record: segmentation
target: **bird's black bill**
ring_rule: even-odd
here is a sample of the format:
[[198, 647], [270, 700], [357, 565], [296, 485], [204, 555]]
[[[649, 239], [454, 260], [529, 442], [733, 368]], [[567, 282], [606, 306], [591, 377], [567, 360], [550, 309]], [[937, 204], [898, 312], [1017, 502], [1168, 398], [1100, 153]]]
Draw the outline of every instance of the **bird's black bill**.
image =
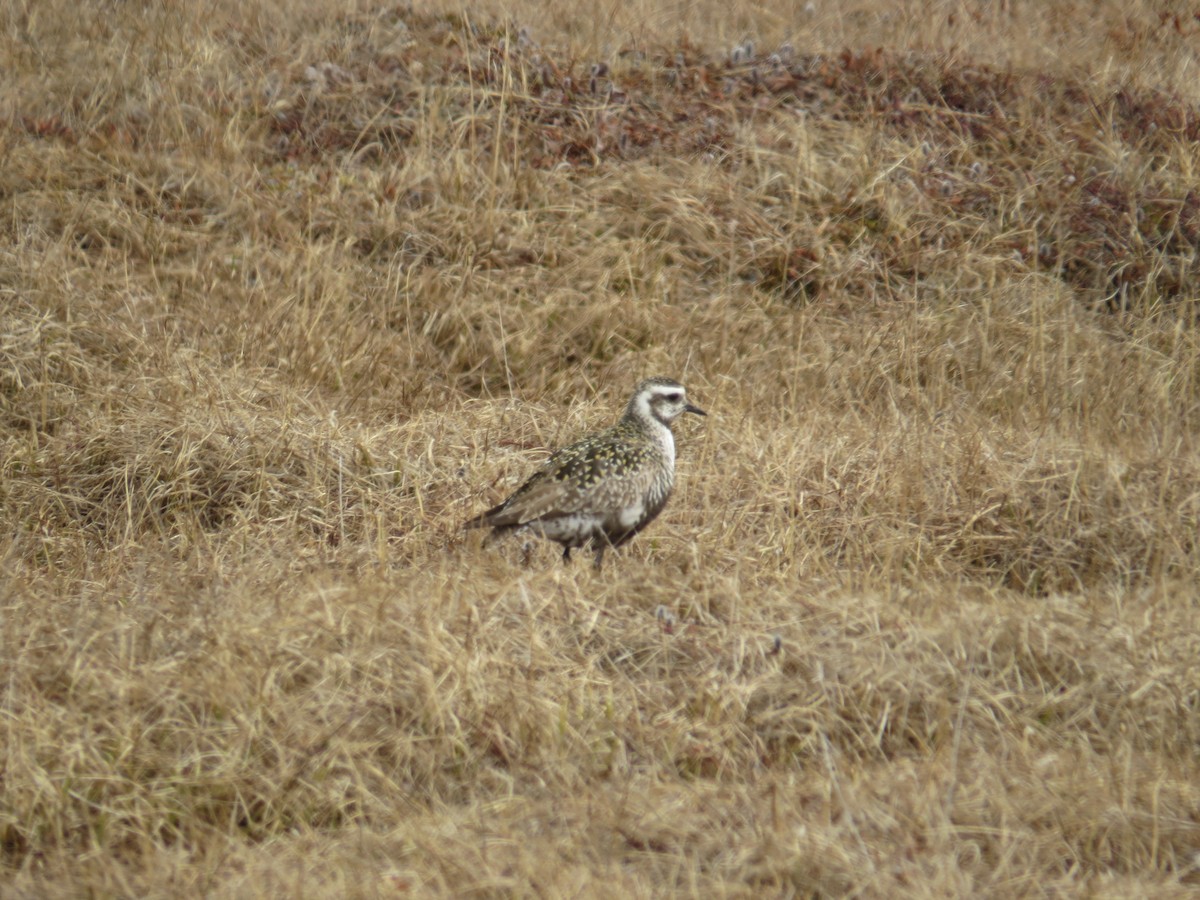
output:
[[689, 403], [685, 407], [685, 411], [691, 413], [696, 414], [701, 416], [705, 416], [708, 414], [705, 411]]

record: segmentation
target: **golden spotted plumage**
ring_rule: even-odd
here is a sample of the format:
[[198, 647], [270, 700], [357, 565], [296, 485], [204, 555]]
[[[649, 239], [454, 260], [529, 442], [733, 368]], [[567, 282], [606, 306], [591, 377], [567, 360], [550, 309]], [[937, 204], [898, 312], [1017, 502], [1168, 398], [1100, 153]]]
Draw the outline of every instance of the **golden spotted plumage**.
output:
[[493, 536], [509, 531], [528, 530], [562, 544], [566, 561], [572, 548], [591, 544], [595, 549], [595, 565], [599, 568], [605, 549], [622, 545], [651, 522], [665, 506], [673, 487], [675, 452], [670, 423], [685, 411], [704, 416], [704, 411], [688, 403], [684, 387], [672, 379], [650, 378], [638, 385], [619, 423], [556, 452], [527, 481], [504, 502], [466, 523], [468, 527], [491, 527]]

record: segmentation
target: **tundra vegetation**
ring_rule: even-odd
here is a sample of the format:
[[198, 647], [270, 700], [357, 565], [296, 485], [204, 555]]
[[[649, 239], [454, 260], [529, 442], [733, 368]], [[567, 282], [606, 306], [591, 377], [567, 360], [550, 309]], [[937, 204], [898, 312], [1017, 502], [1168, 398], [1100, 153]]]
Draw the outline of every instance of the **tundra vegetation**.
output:
[[[127, 3], [16, 0], [0, 12], [0, 893], [7, 897], [764, 896], [1193, 896], [1200, 882], [1200, 328], [1197, 253], [1200, 246], [1200, 13], [1175, 0], [882, 0], [577, 4], [228, 0]], [[482, 546], [461, 523], [503, 498], [549, 450], [612, 420], [640, 378], [675, 376], [710, 416], [679, 422], [677, 490], [665, 513], [600, 571], [560, 564], [554, 544]]]

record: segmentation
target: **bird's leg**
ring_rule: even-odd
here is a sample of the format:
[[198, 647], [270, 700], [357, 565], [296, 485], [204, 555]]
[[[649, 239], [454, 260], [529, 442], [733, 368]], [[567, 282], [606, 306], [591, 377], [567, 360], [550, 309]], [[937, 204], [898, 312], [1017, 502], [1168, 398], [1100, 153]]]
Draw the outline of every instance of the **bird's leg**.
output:
[[571, 560], [570, 557], [570, 553], [571, 549], [570, 545], [564, 545], [564, 547], [562, 559], [564, 564], [569, 564]]
[[601, 569], [604, 552], [607, 546], [607, 543], [602, 541], [597, 541], [593, 567], [598, 571]]

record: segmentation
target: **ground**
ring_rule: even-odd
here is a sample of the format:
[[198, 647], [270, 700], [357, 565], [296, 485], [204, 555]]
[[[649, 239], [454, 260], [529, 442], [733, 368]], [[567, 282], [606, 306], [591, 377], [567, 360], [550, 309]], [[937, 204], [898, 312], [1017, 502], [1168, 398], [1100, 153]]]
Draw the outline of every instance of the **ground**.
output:
[[[1200, 888], [1200, 328], [1197, 51], [1200, 9], [1185, 2], [823, 2], [582, 5], [335, 2], [47, 3], [0, 10], [0, 197], [0, 893], [6, 897], [771, 896], [1193, 896]], [[560, 565], [554, 544], [482, 543], [462, 523], [505, 497], [553, 448], [614, 420], [636, 382], [650, 374], [679, 378], [708, 416], [677, 423], [677, 491], [662, 516], [604, 566]]]

